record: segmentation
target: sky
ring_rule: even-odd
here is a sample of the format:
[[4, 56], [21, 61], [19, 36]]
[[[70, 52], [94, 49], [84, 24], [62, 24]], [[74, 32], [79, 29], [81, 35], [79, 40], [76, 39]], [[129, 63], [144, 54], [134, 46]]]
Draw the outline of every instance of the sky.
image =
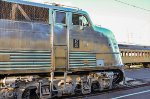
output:
[[94, 24], [99, 25], [102, 27], [108, 28], [109, 29], [114, 33], [118, 43], [136, 44], [143, 45], [149, 45], [150, 47], [150, 0], [28, 0], [30, 1], [44, 3], [42, 2], [57, 3], [62, 4], [70, 6], [74, 6], [82, 9], [88, 12]]

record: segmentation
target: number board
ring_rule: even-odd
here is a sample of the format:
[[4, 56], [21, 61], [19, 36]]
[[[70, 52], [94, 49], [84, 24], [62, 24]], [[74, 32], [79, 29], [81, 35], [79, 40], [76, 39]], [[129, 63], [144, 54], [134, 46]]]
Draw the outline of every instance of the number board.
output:
[[80, 41], [77, 39], [73, 39], [73, 47], [75, 48], [79, 48], [80, 47], [79, 44], [80, 46]]

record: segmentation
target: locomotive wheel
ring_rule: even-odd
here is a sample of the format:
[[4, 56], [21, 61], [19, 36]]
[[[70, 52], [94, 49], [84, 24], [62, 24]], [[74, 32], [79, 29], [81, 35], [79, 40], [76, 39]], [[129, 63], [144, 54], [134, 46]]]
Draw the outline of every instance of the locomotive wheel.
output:
[[22, 99], [39, 99], [36, 93], [37, 88], [35, 86], [31, 86], [31, 87], [26, 88], [22, 95]]
[[115, 75], [113, 80], [113, 84], [119, 84], [122, 80], [123, 82], [124, 76], [124, 75], [122, 71], [118, 69], [119, 70], [113, 70], [113, 71]]
[[13, 90], [10, 90], [8, 89], [5, 94], [6, 98], [11, 99], [15, 99], [15, 96]]
[[74, 91], [75, 95], [81, 95], [82, 94], [81, 85], [79, 84], [77, 84]]
[[100, 91], [100, 85], [98, 81], [94, 81], [91, 86], [91, 90], [92, 92], [96, 92]]

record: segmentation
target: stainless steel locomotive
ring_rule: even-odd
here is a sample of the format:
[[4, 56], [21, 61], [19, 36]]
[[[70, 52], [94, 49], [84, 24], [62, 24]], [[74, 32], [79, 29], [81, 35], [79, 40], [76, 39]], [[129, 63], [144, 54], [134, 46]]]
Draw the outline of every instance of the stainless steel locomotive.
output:
[[120, 83], [124, 79], [123, 66], [118, 46], [113, 33], [109, 30], [101, 27], [95, 26], [90, 19], [89, 15], [84, 11], [77, 8], [56, 4], [40, 4], [36, 3], [17, 0], [1, 0], [0, 3], [0, 86], [0, 99], [11, 99], [15, 98], [20, 99], [24, 99], [28, 98], [35, 97], [42, 99], [52, 98], [56, 96], [59, 97], [65, 94], [70, 95], [75, 94], [77, 95], [90, 93], [95, 91], [99, 91], [107, 89], [111, 89], [113, 85]]

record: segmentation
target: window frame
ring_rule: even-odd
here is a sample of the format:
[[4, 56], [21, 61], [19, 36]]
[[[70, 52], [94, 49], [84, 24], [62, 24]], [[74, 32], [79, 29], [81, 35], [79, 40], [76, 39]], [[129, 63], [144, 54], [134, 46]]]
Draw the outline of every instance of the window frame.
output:
[[[57, 25], [61, 25], [66, 26], [67, 24], [67, 12], [62, 10], [54, 10], [54, 15], [55, 13], [54, 18], [54, 23]], [[56, 15], [57, 12], [64, 13], [65, 13], [65, 23], [57, 23], [56, 20], [57, 13]]]
[[72, 26], [79, 26], [81, 24], [77, 25], [74, 25], [73, 22], [73, 15], [76, 14], [80, 16], [84, 16], [86, 19], [88, 23], [89, 24], [85, 27], [91, 27], [91, 23], [89, 17], [85, 14], [80, 13], [76, 13], [72, 12], [72, 16], [71, 20]]

